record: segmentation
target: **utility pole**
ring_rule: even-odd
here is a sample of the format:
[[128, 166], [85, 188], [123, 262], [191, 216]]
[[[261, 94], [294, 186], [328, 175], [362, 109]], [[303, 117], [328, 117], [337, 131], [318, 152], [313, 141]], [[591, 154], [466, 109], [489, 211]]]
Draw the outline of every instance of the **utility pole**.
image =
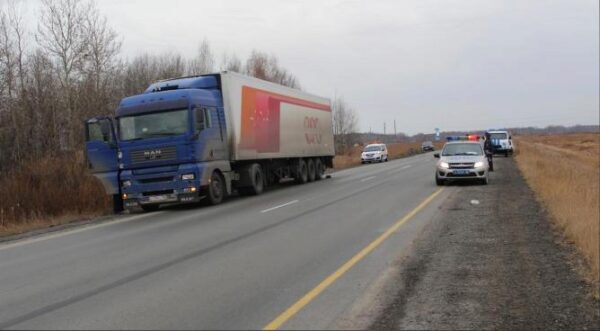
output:
[[393, 123], [394, 125], [394, 135], [396, 141], [397, 139], [397, 132], [396, 125], [396, 121], [395, 118]]
[[383, 126], [384, 136], [386, 133], [386, 124], [384, 121]]

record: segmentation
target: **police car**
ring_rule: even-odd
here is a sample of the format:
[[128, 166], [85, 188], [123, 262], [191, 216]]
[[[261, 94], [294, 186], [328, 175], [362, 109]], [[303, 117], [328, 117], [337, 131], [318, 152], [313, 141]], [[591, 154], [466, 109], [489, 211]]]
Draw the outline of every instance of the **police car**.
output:
[[443, 185], [447, 182], [452, 181], [477, 181], [483, 184], [488, 184], [489, 180], [489, 165], [481, 142], [478, 135], [477, 137], [469, 135], [462, 137], [448, 137], [448, 141], [444, 146], [441, 153], [435, 153], [434, 157], [440, 160], [436, 163], [435, 180], [437, 185]]

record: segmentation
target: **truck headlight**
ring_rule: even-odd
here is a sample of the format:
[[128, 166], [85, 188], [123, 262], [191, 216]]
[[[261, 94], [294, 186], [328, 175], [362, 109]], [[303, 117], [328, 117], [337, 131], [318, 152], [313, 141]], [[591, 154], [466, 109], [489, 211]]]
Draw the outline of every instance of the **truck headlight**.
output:
[[191, 180], [195, 179], [195, 175], [194, 173], [191, 173], [187, 174], [183, 174], [181, 177], [182, 180]]
[[474, 166], [475, 168], [479, 168], [484, 166], [484, 163], [481, 161], [479, 161], [475, 163]]
[[123, 155], [122, 151], [118, 151], [117, 154], [117, 156], [118, 160], [122, 160], [123, 156]]
[[449, 164], [446, 162], [440, 162], [439, 166], [442, 168], [447, 169], [449, 168]]
[[125, 187], [130, 187], [132, 184], [130, 180], [124, 180], [126, 181], [122, 181], [122, 187], [127, 188]]

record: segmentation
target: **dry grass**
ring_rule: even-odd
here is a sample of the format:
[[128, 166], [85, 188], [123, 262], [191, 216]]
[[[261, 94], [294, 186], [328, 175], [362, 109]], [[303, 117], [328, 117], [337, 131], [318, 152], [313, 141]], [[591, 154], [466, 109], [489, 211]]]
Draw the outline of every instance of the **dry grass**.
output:
[[[364, 146], [357, 146], [352, 148], [347, 153], [336, 155], [334, 159], [334, 169], [338, 170], [361, 165], [361, 159], [360, 157]], [[387, 144], [388, 152], [390, 160], [409, 156], [421, 153], [421, 142], [415, 142], [413, 143], [397, 143]], [[439, 149], [443, 146], [443, 143], [435, 143], [436, 148]]]
[[600, 182], [600, 134], [596, 133], [588, 134], [572, 134], [548, 136], [525, 136], [516, 138], [517, 153], [516, 158], [517, 163], [531, 188], [535, 191], [543, 205], [550, 213], [554, 221], [564, 232], [568, 239], [572, 241], [586, 258], [589, 264], [590, 273], [596, 282], [600, 282], [600, 194], [599, 190]]
[[82, 155], [71, 154], [52, 158], [47, 158], [24, 165], [18, 169], [8, 173], [0, 174], [0, 235], [13, 234], [37, 228], [67, 223], [81, 218], [101, 215], [110, 212], [110, 201], [100, 183], [86, 172]]

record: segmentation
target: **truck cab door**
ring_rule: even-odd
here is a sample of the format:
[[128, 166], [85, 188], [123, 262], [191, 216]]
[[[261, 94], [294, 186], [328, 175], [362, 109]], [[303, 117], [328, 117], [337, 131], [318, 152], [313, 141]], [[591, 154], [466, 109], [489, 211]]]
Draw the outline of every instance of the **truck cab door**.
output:
[[86, 143], [86, 160], [89, 170], [102, 182], [107, 194], [114, 195], [119, 193], [119, 168], [118, 149], [116, 136], [113, 124], [111, 119], [107, 117], [97, 117], [85, 121]]

